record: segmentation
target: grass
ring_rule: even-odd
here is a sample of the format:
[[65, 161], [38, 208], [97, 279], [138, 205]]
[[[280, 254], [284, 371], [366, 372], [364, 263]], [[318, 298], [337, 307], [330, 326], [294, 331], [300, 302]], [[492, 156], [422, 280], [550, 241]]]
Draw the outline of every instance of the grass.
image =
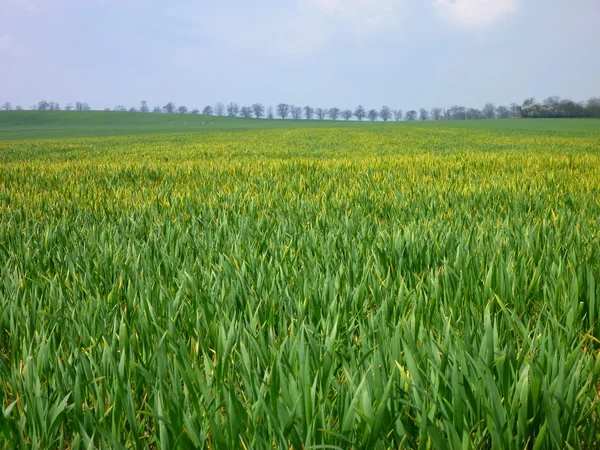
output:
[[598, 292], [600, 273], [600, 140], [586, 122], [534, 122], [529, 127], [509, 126], [381, 126], [180, 133], [48, 140], [16, 140], [0, 142], [0, 448], [262, 448], [449, 449], [597, 448], [600, 444], [600, 310]]
[[0, 140], [41, 139], [59, 139], [79, 137], [119, 136], [136, 135], [187, 133], [203, 133], [209, 131], [227, 131], [272, 129], [323, 128], [353, 128], [366, 129], [388, 127], [450, 128], [512, 131], [517, 132], [561, 135], [582, 133], [595, 134], [600, 138], [600, 124], [598, 120], [588, 119], [566, 121], [559, 119], [525, 120], [498, 120], [423, 122], [366, 122], [319, 120], [284, 120], [250, 119], [183, 114], [166, 114], [93, 111], [84, 112], [72, 111], [0, 111]]

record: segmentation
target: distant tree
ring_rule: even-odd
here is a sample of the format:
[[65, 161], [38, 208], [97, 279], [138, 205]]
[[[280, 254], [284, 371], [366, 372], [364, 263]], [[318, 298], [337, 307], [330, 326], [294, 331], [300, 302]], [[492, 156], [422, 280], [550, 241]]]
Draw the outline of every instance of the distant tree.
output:
[[219, 102], [215, 105], [214, 110], [216, 116], [223, 116], [225, 112], [225, 106], [224, 104]]
[[104, 108], [105, 113], [106, 112], [110, 112], [112, 110], [109, 108]]
[[37, 110], [44, 111], [48, 109], [49, 105], [47, 101], [43, 100], [39, 102], [38, 102], [37, 106]]
[[520, 116], [520, 106], [513, 102], [510, 106], [510, 116], [511, 118], [515, 118]]
[[266, 115], [267, 119], [273, 120], [275, 118], [274, 111], [272, 106], [270, 106], [267, 108], [267, 112]]
[[327, 109], [321, 108], [316, 108], [315, 111], [315, 113], [318, 119], [320, 120], [324, 120], [327, 115], [328, 111]]
[[6, 101], [2, 106], [2, 110], [3, 109], [6, 111], [12, 110], [12, 106], [11, 102]]
[[30, 107], [29, 109], [33, 111], [37, 110], [37, 104], [35, 104], [31, 106]]
[[169, 113], [170, 114], [175, 112], [176, 108], [174, 103], [172, 102], [168, 102], [167, 104], [163, 106], [163, 109], [165, 113]]
[[200, 113], [199, 109], [195, 108], [191, 110], [191, 114], [192, 114], [196, 115]]
[[482, 111], [484, 115], [487, 119], [491, 119], [495, 118], [496, 112], [496, 108], [494, 104], [492, 103], [486, 103]]
[[162, 113], [162, 108], [159, 106], [155, 106], [152, 111], [154, 113]]
[[227, 106], [227, 115], [230, 117], [234, 117], [238, 116], [240, 109], [238, 104], [234, 102], [230, 102]]
[[403, 112], [400, 108], [399, 110], [395, 110], [393, 111], [394, 117], [396, 121], [401, 121], [403, 118]]
[[438, 121], [442, 119], [442, 109], [438, 107], [434, 107], [436, 108], [432, 108], [431, 112], [431, 116], [433, 120]]
[[293, 119], [296, 120], [300, 120], [302, 117], [302, 107], [291, 105], [290, 108], [291, 114]]
[[342, 118], [347, 121], [351, 119], [353, 117], [353, 113], [350, 109], [346, 109], [341, 112], [341, 114]]
[[387, 106], [384, 105], [381, 109], [379, 113], [379, 115], [384, 122], [386, 122], [392, 117], [392, 113], [391, 109]]
[[503, 105], [499, 106], [498, 106], [496, 110], [497, 114], [500, 119], [505, 119], [510, 117], [510, 111], [508, 107]]
[[143, 100], [140, 105], [140, 109], [139, 111], [143, 113], [147, 113], [149, 112], [149, 108], [147, 102], [148, 101]]
[[182, 105], [177, 109], [178, 113], [182, 114], [186, 114], [188, 113], [188, 109], [187, 107]]
[[328, 111], [328, 115], [330, 119], [334, 120], [334, 121], [338, 119], [340, 115], [340, 109], [336, 107], [332, 108], [331, 107]]
[[121, 112], [126, 112], [127, 110], [127, 108], [123, 105], [118, 105], [114, 107], [114, 111]]
[[75, 105], [75, 109], [78, 111], [89, 111], [90, 109], [90, 108], [87, 102], [83, 102], [77, 101]]
[[242, 108], [241, 106], [240, 112], [241, 116], [245, 118], [252, 118], [253, 114], [253, 111], [251, 107], [249, 106], [243, 106]]
[[61, 109], [60, 104], [56, 102], [49, 102], [49, 104], [48, 105], [50, 110], [55, 111], [60, 111]]
[[277, 114], [280, 118], [284, 120], [288, 117], [290, 108], [288, 104], [281, 103], [276, 106]]
[[370, 109], [368, 113], [368, 117], [371, 121], [375, 121], [377, 120], [379, 116], [379, 112], [377, 110], [373, 109]]
[[473, 108], [468, 108], [466, 111], [465, 116], [467, 120], [473, 120], [484, 119], [485, 117], [484, 113], [481, 110]]
[[315, 113], [313, 108], [309, 106], [305, 106], [304, 109], [304, 114], [306, 119], [308, 120], [312, 120], [314, 116], [314, 112]]
[[533, 97], [525, 99], [523, 103], [523, 107], [530, 106], [534, 105], [535, 103], [535, 99]]
[[68, 103], [65, 107], [66, 112], [67, 111], [69, 111], [73, 110], [73, 107], [71, 103]]
[[208, 105], [203, 109], [202, 114], [205, 115], [213, 115], [213, 110], [212, 106]]
[[15, 110], [20, 111], [24, 109], [19, 105], [16, 105]]
[[560, 104], [561, 100], [562, 99], [558, 96], [550, 96], [543, 100], [543, 104], [546, 105], [556, 105]]
[[412, 110], [406, 112], [405, 119], [408, 121], [413, 121], [417, 119], [417, 111], [413, 110]]
[[467, 116], [466, 113], [467, 111], [465, 107], [456, 105], [448, 109], [449, 117], [453, 120], [466, 120]]
[[265, 113], [265, 109], [264, 106], [260, 103], [256, 103], [252, 105], [252, 109], [253, 111], [254, 117], [258, 119], [263, 117]]
[[429, 120], [429, 113], [426, 109], [422, 108], [421, 108], [419, 112], [419, 118], [421, 121], [425, 121]]
[[131, 107], [128, 111], [133, 113], [138, 111], [136, 109], [135, 107]]
[[589, 99], [588, 99], [585, 106], [586, 115], [590, 117], [596, 118], [600, 118], [600, 98], [598, 97], [593, 97]]
[[366, 112], [363, 106], [361, 105], [360, 105], [355, 109], [354, 114], [354, 116], [360, 121], [362, 121], [366, 116]]

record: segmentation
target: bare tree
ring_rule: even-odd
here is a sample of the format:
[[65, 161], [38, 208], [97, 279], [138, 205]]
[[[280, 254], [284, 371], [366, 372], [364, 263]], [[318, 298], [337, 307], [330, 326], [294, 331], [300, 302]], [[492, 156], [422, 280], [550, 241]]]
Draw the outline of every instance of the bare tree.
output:
[[510, 111], [508, 107], [503, 105], [499, 106], [498, 106], [496, 110], [497, 114], [500, 119], [505, 119], [509, 118], [510, 114]]
[[73, 110], [73, 108], [72, 104], [68, 103], [65, 107], [66, 112], [67, 111], [69, 111]]
[[453, 120], [466, 120], [467, 116], [467, 110], [466, 108], [462, 106], [455, 105], [448, 109], [449, 117]]
[[305, 118], [308, 120], [312, 120], [314, 116], [314, 110], [313, 108], [309, 106], [305, 106], [304, 109]]
[[587, 100], [587, 101], [585, 105], [585, 110], [588, 116], [594, 118], [600, 118], [600, 97], [592, 97]]
[[238, 104], [234, 102], [230, 102], [227, 106], [227, 115], [230, 117], [236, 117], [239, 113], [240, 109]]
[[187, 107], [182, 105], [182, 106], [179, 107], [177, 111], [178, 111], [178, 113], [182, 114], [186, 114], [188, 113], [188, 109]]
[[486, 103], [483, 109], [483, 113], [484, 115], [487, 119], [491, 119], [495, 118], [496, 110], [496, 106], [492, 103]]
[[61, 109], [59, 103], [55, 102], [49, 102], [48, 105], [48, 109], [52, 111], [58, 111]]
[[327, 114], [327, 109], [321, 108], [316, 108], [315, 111], [316, 115], [319, 120], [324, 120]]
[[267, 112], [266, 115], [267, 119], [273, 120], [275, 118], [274, 111], [272, 106], [270, 106], [267, 108]]
[[523, 103], [523, 107], [530, 106], [535, 104], [535, 99], [532, 97], [525, 99]]
[[163, 105], [163, 109], [165, 112], [170, 114], [175, 112], [176, 108], [175, 109], [175, 104], [172, 102], [168, 102], [164, 107]]
[[350, 109], [346, 109], [341, 112], [341, 114], [342, 118], [347, 121], [352, 118], [353, 114], [353, 113]]
[[142, 100], [140, 104], [140, 109], [139, 111], [143, 113], [147, 113], [149, 112], [149, 108], [147, 102], [148, 101]]
[[87, 102], [83, 102], [77, 101], [75, 107], [76, 110], [79, 111], [89, 111], [90, 109], [90, 108]]
[[368, 113], [368, 118], [373, 122], [377, 120], [379, 116], [379, 112], [377, 110], [373, 109], [370, 109]]
[[249, 106], [242, 106], [240, 112], [241, 116], [245, 118], [252, 118], [253, 112], [251, 107]]
[[360, 105], [355, 109], [354, 114], [354, 116], [360, 121], [362, 121], [366, 116], [366, 112], [363, 106], [361, 105]]
[[406, 112], [405, 119], [408, 121], [413, 121], [417, 119], [417, 113], [415, 110], [411, 110]]
[[20, 111], [24, 109], [19, 105], [16, 105], [15, 110]]
[[546, 105], [550, 106], [559, 104], [561, 102], [561, 98], [558, 96], [550, 96], [543, 100], [543, 104]]
[[510, 106], [510, 117], [514, 117], [513, 118], [519, 117], [519, 112], [520, 108], [517, 104], [513, 102]]
[[419, 117], [421, 121], [427, 121], [429, 118], [429, 113], [426, 109], [422, 108], [421, 107]]
[[155, 106], [152, 111], [154, 113], [162, 113], [162, 108], [159, 106]]
[[433, 120], [437, 121], [441, 120], [442, 116], [442, 108], [437, 107], [433, 107], [431, 111], [431, 116]]
[[12, 110], [12, 106], [11, 102], [6, 101], [2, 106], [2, 110], [3, 109], [6, 111]]
[[386, 122], [392, 117], [392, 113], [389, 107], [384, 105], [381, 109], [379, 113], [380, 116], [383, 121]]
[[468, 108], [466, 111], [466, 119], [469, 120], [477, 120], [485, 118], [485, 117], [482, 111], [478, 109], [472, 108]]
[[135, 107], [131, 107], [128, 111], [133, 113], [138, 111], [136, 109]]
[[280, 103], [279, 105], [278, 103], [276, 110], [277, 110], [277, 114], [280, 118], [284, 120], [288, 117], [290, 109], [289, 105], [288, 104]]
[[400, 109], [393, 111], [395, 121], [401, 121], [403, 118], [403, 111]]
[[219, 102], [219, 103], [216, 104], [214, 108], [215, 115], [219, 116], [223, 116], [225, 111], [225, 106], [224, 104]]
[[329, 109], [328, 114], [330, 118], [330, 119], [334, 120], [334, 121], [338, 119], [340, 115], [340, 109], [336, 107]]
[[121, 112], [126, 112], [127, 110], [127, 108], [123, 105], [118, 105], [114, 107], [114, 111]]
[[195, 108], [193, 109], [192, 109], [190, 113], [196, 115], [200, 113], [199, 109]]
[[300, 120], [302, 117], [302, 107], [292, 105], [290, 108], [292, 117], [295, 120]]
[[254, 114], [254, 117], [258, 119], [263, 117], [265, 112], [265, 110], [264, 106], [260, 103], [256, 103], [252, 105], [252, 109]]
[[205, 115], [213, 115], [213, 110], [212, 106], [208, 105], [203, 109], [202, 114]]
[[37, 106], [37, 110], [44, 111], [48, 109], [48, 102], [44, 100], [38, 102]]

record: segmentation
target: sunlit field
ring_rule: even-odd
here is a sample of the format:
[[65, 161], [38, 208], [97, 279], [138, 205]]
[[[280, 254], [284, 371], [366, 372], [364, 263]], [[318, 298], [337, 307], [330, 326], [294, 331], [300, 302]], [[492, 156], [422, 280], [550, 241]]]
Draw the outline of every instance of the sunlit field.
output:
[[600, 444], [600, 130], [592, 122], [530, 121], [531, 127], [498, 120], [490, 125], [399, 125], [149, 134], [79, 138], [1, 141], [0, 151], [0, 448], [307, 449], [499, 449], [598, 448]]

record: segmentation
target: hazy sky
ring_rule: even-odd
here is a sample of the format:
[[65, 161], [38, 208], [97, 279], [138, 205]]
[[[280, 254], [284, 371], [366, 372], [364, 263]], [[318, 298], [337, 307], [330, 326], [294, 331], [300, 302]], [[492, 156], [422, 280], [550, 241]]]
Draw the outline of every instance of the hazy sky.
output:
[[414, 109], [457, 104], [481, 108], [486, 101], [507, 104], [532, 96], [539, 100], [552, 94], [580, 101], [600, 94], [600, 0], [168, 0], [0, 0], [0, 103], [8, 101], [26, 108], [40, 100], [57, 101], [62, 105], [79, 100], [89, 102], [93, 110], [122, 104], [136, 107], [143, 98], [152, 106], [172, 102], [202, 109], [208, 103], [235, 101], [242, 105], [261, 102], [267, 105], [281, 102], [318, 107], [379, 107], [384, 104], [394, 108]]

